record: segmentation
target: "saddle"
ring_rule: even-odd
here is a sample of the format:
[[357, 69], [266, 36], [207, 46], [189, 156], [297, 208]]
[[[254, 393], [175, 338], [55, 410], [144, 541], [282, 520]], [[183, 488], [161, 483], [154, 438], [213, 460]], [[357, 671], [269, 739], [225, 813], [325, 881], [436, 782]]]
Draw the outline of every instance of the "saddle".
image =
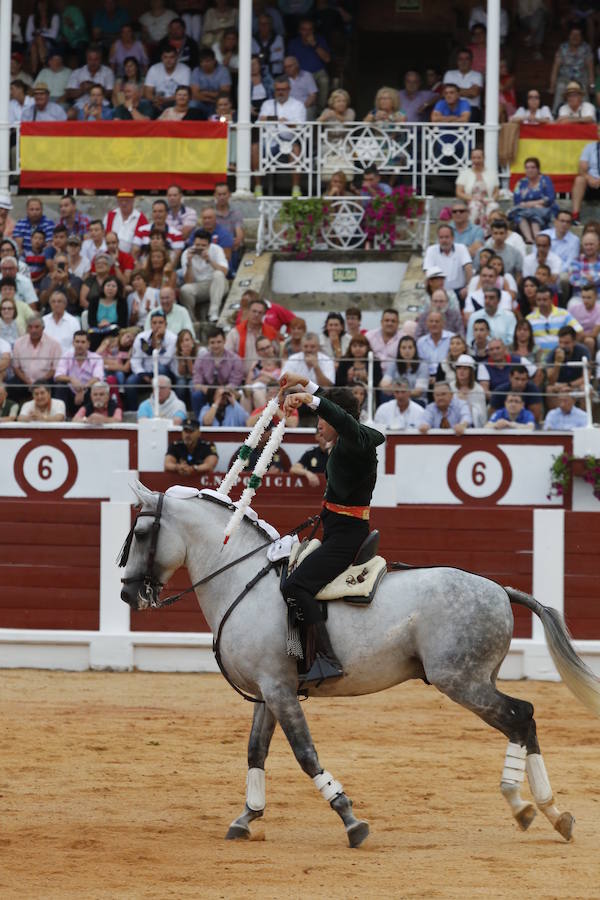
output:
[[[339, 600], [358, 605], [368, 605], [372, 600], [381, 581], [387, 570], [386, 560], [377, 554], [380, 536], [378, 530], [373, 530], [361, 545], [352, 564], [321, 589], [316, 596], [316, 600], [329, 602]], [[287, 569], [288, 576], [308, 556], [322, 544], [318, 539], [293, 544], [290, 554]]]

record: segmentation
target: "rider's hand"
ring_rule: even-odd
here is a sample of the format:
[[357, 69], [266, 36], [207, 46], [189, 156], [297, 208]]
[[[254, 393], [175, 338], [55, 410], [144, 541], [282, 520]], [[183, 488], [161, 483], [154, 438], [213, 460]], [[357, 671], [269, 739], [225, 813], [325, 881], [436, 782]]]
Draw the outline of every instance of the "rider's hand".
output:
[[305, 388], [309, 380], [305, 377], [291, 372], [285, 372], [279, 379], [280, 389], [285, 390], [299, 385]]
[[284, 406], [284, 411], [288, 416], [293, 410], [297, 410], [304, 403], [309, 404], [313, 401], [313, 397], [310, 393], [299, 392], [288, 395], [285, 399]]

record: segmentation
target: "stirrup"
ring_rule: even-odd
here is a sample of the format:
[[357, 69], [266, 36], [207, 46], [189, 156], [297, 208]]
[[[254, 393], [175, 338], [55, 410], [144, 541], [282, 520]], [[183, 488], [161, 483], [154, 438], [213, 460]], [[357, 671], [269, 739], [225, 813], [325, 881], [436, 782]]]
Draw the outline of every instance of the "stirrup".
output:
[[327, 657], [317, 654], [313, 663], [308, 673], [301, 675], [301, 683], [310, 683], [317, 682], [317, 688], [322, 681], [339, 678], [344, 676], [344, 672], [341, 666], [337, 661], [333, 661]]

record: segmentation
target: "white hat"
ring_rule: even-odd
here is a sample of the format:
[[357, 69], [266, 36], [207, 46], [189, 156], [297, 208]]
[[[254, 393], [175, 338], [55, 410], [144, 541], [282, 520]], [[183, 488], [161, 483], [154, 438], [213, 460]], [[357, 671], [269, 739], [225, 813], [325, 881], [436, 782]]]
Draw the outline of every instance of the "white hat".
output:
[[427, 279], [434, 278], [446, 278], [446, 274], [438, 267], [432, 267], [425, 270], [425, 276]]
[[7, 194], [0, 194], [0, 209], [5, 209], [9, 210], [12, 209], [12, 202], [10, 196]]
[[455, 367], [465, 366], [466, 367], [475, 368], [475, 363], [474, 359], [470, 356], [466, 354], [461, 354], [458, 358], [455, 364]]

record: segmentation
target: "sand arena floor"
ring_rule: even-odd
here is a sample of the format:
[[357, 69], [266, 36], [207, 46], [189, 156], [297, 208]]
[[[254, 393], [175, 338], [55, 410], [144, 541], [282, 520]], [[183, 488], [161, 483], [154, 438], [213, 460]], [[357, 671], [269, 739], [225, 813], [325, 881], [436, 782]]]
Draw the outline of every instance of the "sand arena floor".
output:
[[534, 702], [541, 745], [559, 806], [576, 815], [575, 841], [567, 846], [540, 815], [526, 834], [519, 832], [498, 789], [506, 740], [431, 688], [413, 682], [369, 698], [309, 701], [304, 706], [322, 764], [341, 780], [359, 816], [369, 819], [372, 837], [358, 850], [349, 850], [341, 822], [298, 768], [278, 728], [267, 764], [267, 811], [251, 842], [224, 842], [227, 826], [242, 810], [245, 790], [246, 744], [252, 711], [218, 676], [8, 671], [0, 671], [0, 896], [2, 900], [128, 898], [462, 898], [600, 898], [600, 722], [585, 711], [560, 683], [501, 682], [502, 689]]

